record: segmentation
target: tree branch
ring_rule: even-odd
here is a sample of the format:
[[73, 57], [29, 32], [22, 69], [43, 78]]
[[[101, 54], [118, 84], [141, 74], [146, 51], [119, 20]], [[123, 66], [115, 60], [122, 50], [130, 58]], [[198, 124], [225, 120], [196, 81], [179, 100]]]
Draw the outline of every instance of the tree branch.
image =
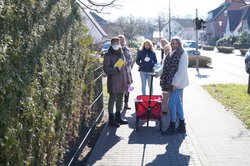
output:
[[111, 6], [113, 4], [115, 4], [113, 3], [117, 0], [114, 0], [109, 3], [98, 3], [91, 0], [87, 0], [90, 4], [95, 6], [100, 7], [101, 6], [102, 7]]
[[114, 3], [118, 0], [113, 0], [109, 2], [105, 3], [99, 3], [92, 0], [77, 0], [77, 2], [78, 2], [84, 7], [90, 10], [97, 12], [97, 13], [101, 13], [105, 7], [115, 7], [115, 4]]

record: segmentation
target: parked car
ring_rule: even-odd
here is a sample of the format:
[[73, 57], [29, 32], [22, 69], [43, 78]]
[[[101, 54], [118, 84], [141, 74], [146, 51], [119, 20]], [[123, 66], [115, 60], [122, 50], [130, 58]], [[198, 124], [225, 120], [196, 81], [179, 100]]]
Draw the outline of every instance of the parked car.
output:
[[250, 48], [249, 48], [245, 55], [245, 69], [248, 74], [250, 74]]
[[156, 49], [160, 49], [161, 45], [160, 41], [159, 43], [158, 41], [156, 44]]
[[108, 41], [104, 43], [102, 47], [101, 53], [102, 55], [106, 53], [108, 50], [111, 44], [110, 41]]
[[[196, 49], [197, 43], [195, 41], [191, 40], [183, 40], [183, 45], [184, 49], [187, 53], [189, 55], [196, 55]], [[200, 55], [200, 51], [199, 52], [198, 50], [197, 55]]]

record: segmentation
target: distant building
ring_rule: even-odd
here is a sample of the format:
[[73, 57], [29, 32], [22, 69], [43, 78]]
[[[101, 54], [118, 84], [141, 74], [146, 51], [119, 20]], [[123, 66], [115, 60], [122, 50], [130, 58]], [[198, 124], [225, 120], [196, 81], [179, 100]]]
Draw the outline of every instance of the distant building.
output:
[[[238, 23], [237, 22], [234, 18], [237, 15], [241, 15], [241, 12], [237, 11], [233, 12], [230, 10], [240, 10], [246, 5], [244, 2], [240, 1], [225, 0], [225, 2], [223, 3], [218, 7], [208, 12], [208, 16], [206, 20], [206, 30], [205, 37], [208, 43], [215, 43], [215, 41], [222, 37], [223, 37], [227, 34], [232, 33], [233, 33], [237, 26], [233, 25]], [[226, 29], [227, 29], [227, 33], [226, 34]], [[239, 18], [238, 18], [239, 20], [241, 19]], [[229, 23], [227, 22], [230, 21]]]
[[112, 26], [112, 23], [111, 23], [104, 19], [96, 13], [94, 12], [90, 12], [90, 13], [92, 16], [97, 22], [101, 27], [110, 39], [111, 37], [110, 35], [109, 37], [110, 26]]
[[162, 32], [160, 33], [159, 31], [155, 31], [154, 30], [153, 35], [152, 41], [154, 44], [160, 41], [163, 37], [163, 33]]
[[240, 20], [239, 24], [237, 28], [239, 31], [244, 31], [248, 32], [249, 35], [250, 33], [250, 6], [246, 5], [248, 6], [246, 6], [243, 8], [242, 9], [242, 16]]
[[225, 37], [233, 36], [237, 36], [239, 34], [239, 30], [240, 26], [239, 25], [241, 21], [241, 19], [243, 15], [243, 10], [229, 10], [227, 14], [227, 19], [226, 23], [227, 22], [225, 31], [224, 36]]
[[[171, 37], [175, 36], [179, 36], [181, 38], [185, 40], [195, 40], [195, 36], [194, 23], [192, 19], [177, 19], [177, 18], [172, 20], [170, 26], [171, 24]], [[162, 37], [167, 39], [168, 41], [169, 39], [169, 27], [167, 24], [163, 29], [162, 33]]]
[[82, 7], [81, 8], [80, 13], [85, 22], [87, 27], [89, 31], [88, 34], [92, 37], [94, 44], [97, 44], [102, 43], [107, 40], [107, 35], [106, 33], [100, 25], [91, 14], [90, 12]]
[[90, 13], [92, 16], [101, 27], [109, 23], [108, 22], [108, 21], [104, 19], [94, 12], [90, 11]]

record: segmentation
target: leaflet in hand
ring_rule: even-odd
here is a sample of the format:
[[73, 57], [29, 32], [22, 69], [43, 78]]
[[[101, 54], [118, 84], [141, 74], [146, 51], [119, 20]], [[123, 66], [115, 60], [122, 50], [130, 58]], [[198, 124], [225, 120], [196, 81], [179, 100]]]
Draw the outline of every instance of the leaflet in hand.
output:
[[124, 60], [120, 58], [114, 65], [114, 67], [121, 68], [125, 63], [125, 61]]

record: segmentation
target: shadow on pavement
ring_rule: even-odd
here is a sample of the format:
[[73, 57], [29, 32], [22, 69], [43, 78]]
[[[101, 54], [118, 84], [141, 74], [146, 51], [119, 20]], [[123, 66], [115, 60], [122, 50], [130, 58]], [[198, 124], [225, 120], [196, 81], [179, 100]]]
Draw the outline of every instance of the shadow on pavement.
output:
[[[162, 136], [157, 127], [143, 127], [138, 131], [134, 130], [129, 137], [129, 139], [128, 143], [131, 144], [143, 144], [143, 152], [141, 156], [141, 166], [145, 165], [149, 166], [154, 165], [184, 165], [182, 166], [188, 165], [190, 160], [190, 156], [189, 155], [185, 155], [180, 153], [179, 150], [184, 139], [185, 139], [185, 135], [183, 134], [179, 134], [168, 136]], [[144, 156], [148, 156], [153, 149], [150, 148], [152, 144], [155, 145], [159, 145], [166, 144], [166, 149], [165, 153], [157, 155], [156, 158], [151, 161], [147, 161], [146, 157]]]
[[196, 77], [201, 78], [199, 79], [206, 78], [210, 77], [210, 75], [205, 75], [197, 74]]
[[189, 165], [190, 160], [190, 156], [188, 155], [181, 154], [179, 151], [179, 149], [182, 143], [185, 138], [185, 135], [181, 134], [177, 134], [179, 135], [170, 136], [166, 136], [166, 138], [168, 141], [166, 148], [166, 152], [164, 154], [160, 154], [156, 156], [156, 157], [151, 163], [147, 163], [146, 166], [157, 165], [164, 163], [164, 165], [178, 165], [185, 166]]
[[101, 144], [98, 146], [103, 146], [103, 148], [98, 148], [103, 150], [98, 152], [92, 152], [96, 155], [93, 160], [90, 161], [89, 160], [87, 165], [94, 165], [96, 161], [100, 160], [110, 149], [118, 143], [121, 139], [120, 137], [116, 135], [116, 132], [117, 128], [111, 127], [106, 127], [105, 135], [101, 136], [104, 137], [102, 141], [106, 143], [105, 144]]

